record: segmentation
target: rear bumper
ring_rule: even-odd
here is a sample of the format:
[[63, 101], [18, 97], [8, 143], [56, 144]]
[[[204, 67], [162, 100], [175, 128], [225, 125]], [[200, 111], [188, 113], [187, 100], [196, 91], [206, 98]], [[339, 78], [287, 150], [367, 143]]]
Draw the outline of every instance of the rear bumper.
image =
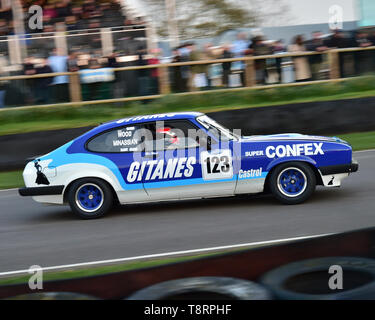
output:
[[20, 195], [23, 196], [36, 196], [55, 195], [61, 195], [63, 192], [64, 188], [63, 184], [58, 186], [53, 186], [39, 187], [25, 188], [21, 188], [18, 190]]
[[321, 171], [322, 175], [331, 175], [335, 174], [348, 173], [357, 172], [359, 168], [359, 165], [357, 161], [353, 159], [352, 163], [348, 164], [340, 165], [335, 165], [331, 166], [321, 167], [318, 169]]

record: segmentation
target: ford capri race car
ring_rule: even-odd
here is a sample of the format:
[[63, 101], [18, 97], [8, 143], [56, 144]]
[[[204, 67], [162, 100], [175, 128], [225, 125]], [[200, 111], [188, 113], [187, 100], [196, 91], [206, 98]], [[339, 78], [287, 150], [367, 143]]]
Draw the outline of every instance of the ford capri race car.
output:
[[69, 204], [73, 212], [83, 219], [99, 218], [110, 210], [113, 204], [124, 204], [166, 200], [220, 197], [267, 192], [271, 192], [277, 199], [286, 204], [299, 204], [308, 199], [314, 191], [316, 186], [337, 187], [341, 185], [341, 181], [351, 173], [358, 171], [358, 164], [352, 158], [352, 147], [342, 139], [296, 134], [284, 134], [260, 136], [242, 136], [225, 128], [204, 114], [198, 113], [168, 113], [162, 114], [131, 117], [103, 124], [55, 150], [28, 163], [23, 173], [25, 187], [18, 191], [23, 196], [32, 196], [35, 201], [52, 204]]

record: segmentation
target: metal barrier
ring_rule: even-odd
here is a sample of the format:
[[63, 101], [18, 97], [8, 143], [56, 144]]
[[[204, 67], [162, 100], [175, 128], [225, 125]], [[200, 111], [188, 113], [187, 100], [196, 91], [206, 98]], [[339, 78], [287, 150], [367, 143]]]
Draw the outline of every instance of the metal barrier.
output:
[[[116, 74], [116, 78], [126, 72], [128, 76], [127, 83], [138, 81], [140, 70], [158, 70], [157, 75], [157, 91], [146, 95], [129, 95], [123, 92], [117, 97], [109, 95], [100, 99], [83, 99], [83, 93], [85, 85], [80, 82], [80, 72], [71, 72], [40, 74], [29, 76], [23, 75], [0, 77], [0, 84], [8, 83], [12, 81], [20, 81], [20, 86], [27, 86], [37, 79], [48, 78], [60, 76], [68, 76], [69, 78], [67, 85], [69, 93], [64, 102], [62, 101], [40, 105], [42, 107], [47, 107], [57, 105], [82, 105], [111, 103], [142, 100], [147, 100], [159, 98], [172, 92], [170, 72], [173, 68], [184, 67], [191, 67], [197, 65], [214, 65], [242, 61], [245, 67], [240, 71], [244, 73], [244, 82], [242, 87], [232, 88], [226, 88], [218, 87], [214, 92], [222, 92], [239, 90], [272, 88], [307, 85], [319, 83], [340, 82], [346, 79], [341, 77], [343, 63], [339, 60], [349, 53], [356, 54], [360, 52], [373, 51], [374, 56], [373, 60], [375, 66], [375, 45], [374, 47], [362, 48], [331, 49], [324, 52], [309, 52], [287, 53], [274, 55], [256, 56], [248, 56], [241, 58], [232, 58], [172, 63], [137, 66], [129, 66], [110, 69]], [[292, 59], [302, 57], [309, 57], [315, 55], [324, 55], [328, 63], [328, 79], [322, 80], [265, 85], [257, 85], [256, 80], [256, 60], [279, 59]], [[212, 92], [212, 90], [195, 91], [190, 85], [185, 92], [174, 93], [180, 95], [200, 94], [203, 93]], [[20, 108], [30, 107], [30, 103], [26, 103], [16, 107]], [[0, 108], [0, 111], [9, 109], [10, 108]], [[353, 56], [354, 61], [357, 58]]]

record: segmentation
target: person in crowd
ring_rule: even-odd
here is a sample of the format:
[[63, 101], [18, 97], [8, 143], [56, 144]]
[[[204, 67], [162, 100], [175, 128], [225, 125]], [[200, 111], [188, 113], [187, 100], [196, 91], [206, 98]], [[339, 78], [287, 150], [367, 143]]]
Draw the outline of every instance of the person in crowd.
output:
[[56, 2], [55, 10], [57, 15], [57, 17], [61, 18], [66, 17], [71, 15], [71, 5], [69, 0], [62, 0]]
[[[223, 74], [222, 81], [224, 86], [227, 87], [229, 87], [229, 77], [231, 73], [231, 62], [225, 62], [222, 64]], [[227, 44], [223, 46], [223, 52], [221, 58], [226, 59], [232, 58], [233, 56], [232, 52], [231, 51], [231, 46]]]
[[66, 30], [69, 31], [74, 31], [79, 29], [76, 16], [72, 15], [70, 15], [65, 18], [65, 22]]
[[[5, 107], [5, 101], [7, 85], [8, 81], [6, 80], [0, 80], [0, 108]], [[10, 74], [6, 71], [6, 68], [8, 64], [7, 60], [4, 56], [0, 54], [0, 77], [4, 77]]]
[[71, 10], [73, 16], [75, 16], [76, 20], [79, 21], [83, 18], [83, 10], [82, 6], [77, 4], [78, 5], [74, 5]]
[[[86, 100], [97, 100], [101, 99], [100, 94], [100, 90], [102, 82], [98, 81], [94, 81], [94, 82], [87, 83], [88, 99]], [[101, 66], [98, 60], [94, 58], [91, 58], [88, 63], [88, 67], [92, 70], [99, 69], [101, 68]]]
[[[304, 56], [293, 57], [295, 76], [295, 80], [298, 82], [307, 81], [311, 80], [311, 73], [308, 58]], [[304, 40], [302, 35], [297, 35], [294, 40], [292, 44], [288, 47], [288, 51], [294, 53], [302, 53], [306, 51], [306, 48], [304, 44]]]
[[[35, 83], [35, 87], [36, 103], [41, 104], [46, 104], [50, 103], [50, 93], [49, 86], [51, 85], [52, 81], [52, 77], [48, 77], [44, 78], [40, 78], [36, 79]], [[51, 68], [48, 64], [48, 60], [46, 58], [42, 58], [39, 64], [35, 66], [36, 74], [45, 74], [53, 72]]]
[[[59, 102], [67, 102], [69, 98], [68, 83], [69, 81], [68, 76], [64, 75], [54, 76], [52, 83], [54, 102], [58, 103]], [[68, 56], [64, 55], [61, 49], [54, 49], [52, 55], [48, 59], [48, 63], [54, 73], [67, 72], [67, 64]]]
[[[213, 47], [212, 43], [206, 43], [204, 45], [201, 57], [202, 60], [212, 60], [216, 59], [216, 57], [213, 51]], [[207, 89], [211, 89], [212, 87], [211, 76], [212, 66], [210, 65], [205, 65], [206, 69]]]
[[[255, 56], [270, 55], [274, 52], [272, 52], [272, 47], [265, 43], [263, 37], [261, 36], [258, 36], [254, 37], [251, 44], [250, 44], [248, 49], [250, 50], [247, 52]], [[267, 64], [266, 59], [257, 59], [255, 61], [256, 79], [257, 83], [264, 85], [266, 83], [268, 75], [267, 70]]]
[[[234, 58], [239, 58], [244, 57], [247, 51], [247, 50], [251, 44], [251, 41], [248, 41], [247, 38], [246, 33], [242, 32], [241, 32], [237, 34], [237, 38], [233, 43], [231, 49], [232, 47], [232, 53]], [[241, 82], [243, 86], [245, 83], [244, 81], [245, 77], [244, 72], [245, 68], [245, 64], [241, 61], [232, 64], [232, 68], [236, 70], [242, 70], [241, 75]]]
[[[369, 32], [369, 35], [368, 38], [370, 42], [371, 40], [372, 46], [375, 46], [375, 32], [373, 31], [371, 32]], [[373, 68], [372, 70], [374, 73], [375, 69], [375, 50], [371, 50], [370, 53], [371, 51], [371, 59]]]
[[346, 40], [343, 33], [341, 29], [336, 29], [332, 31], [334, 32], [333, 33], [327, 41], [326, 44], [329, 48], [344, 48], [348, 47], [348, 43], [347, 38]]
[[[196, 64], [191, 66], [191, 73], [192, 73], [191, 77], [190, 90], [201, 90], [207, 87], [208, 85], [207, 76], [207, 65], [201, 64]], [[190, 49], [190, 61], [200, 61], [204, 59], [204, 55], [202, 51], [199, 50], [195, 44], [191, 44]]]
[[110, 68], [118, 68], [120, 66], [117, 60], [118, 54], [117, 52], [114, 52], [108, 56], [107, 61], [107, 67]]
[[371, 42], [374, 47], [375, 43], [375, 31], [371, 32], [369, 32], [368, 35], [369, 42], [370, 40]]
[[[173, 67], [172, 68], [172, 76], [173, 74], [172, 88], [173, 92], [181, 92], [186, 91], [184, 86], [184, 82], [182, 76], [182, 67], [180, 66], [175, 66]], [[173, 58], [171, 62], [174, 63], [178, 63], [182, 62], [182, 58], [178, 49], [179, 48], [175, 48], [172, 53]]]
[[[182, 91], [188, 91], [191, 86], [191, 67], [189, 66], [181, 66], [180, 68], [181, 78], [181, 82], [182, 88], [181, 86]], [[195, 44], [187, 42], [179, 47], [178, 50], [178, 54], [180, 58], [180, 62], [188, 62], [190, 59], [190, 55], [191, 51]]]
[[[52, 33], [56, 31], [55, 25], [53, 24], [47, 24], [43, 26], [43, 32], [48, 33]], [[51, 41], [52, 43], [51, 38], [48, 39], [50, 43]]]
[[[312, 39], [309, 45], [307, 45], [307, 50], [310, 51], [315, 51], [321, 53], [329, 49], [328, 48], [324, 42], [322, 32], [318, 31], [316, 31], [312, 33]], [[322, 75], [321, 70], [322, 68], [323, 58], [321, 54], [317, 55], [314, 55], [310, 56], [310, 63], [312, 76], [312, 80], [322, 80]]]
[[34, 54], [32, 55], [44, 56], [48, 56], [50, 53], [55, 47], [55, 40], [52, 36], [54, 31], [55, 33], [55, 29], [54, 25], [45, 25], [43, 31], [50, 34], [47, 35], [49, 36], [42, 37], [36, 40], [30, 40], [30, 45], [33, 49]]
[[3, 19], [7, 21], [9, 21], [11, 20], [13, 16], [12, 9], [12, 5], [11, 0], [4, 0], [0, 2], [0, 17], [1, 21]]
[[[34, 91], [35, 79], [25, 79], [23, 88], [25, 99], [27, 104], [33, 104], [35, 100], [34, 97]], [[36, 69], [34, 65], [33, 59], [32, 57], [28, 57], [24, 59], [23, 68], [23, 74], [28, 76], [32, 76], [36, 74]]]
[[[331, 49], [335, 49], [346, 48], [352, 46], [350, 42], [350, 40], [345, 37], [343, 32], [339, 29], [335, 29], [330, 37], [326, 42], [326, 46], [330, 48]], [[339, 53], [339, 55], [340, 77], [345, 77], [348, 72], [347, 71], [347, 63], [344, 63], [348, 60], [354, 58], [354, 54], [349, 52], [350, 53]]]
[[0, 36], [5, 36], [9, 34], [9, 30], [8, 23], [5, 19], [1, 19], [0, 22]]
[[43, 10], [43, 15], [44, 17], [48, 17], [49, 19], [53, 19], [58, 17], [57, 12], [53, 3], [48, 3], [48, 2], [44, 5]]
[[[149, 95], [150, 90], [150, 70], [148, 69], [139, 69], [138, 71], [137, 69], [138, 76], [137, 74], [138, 82], [138, 95], [140, 96], [144, 96]], [[138, 48], [138, 55], [137, 66], [144, 66], [148, 65], [148, 61], [145, 58], [146, 51], [142, 48]]]
[[[120, 70], [120, 72], [114, 72], [114, 78], [111, 84], [112, 92], [112, 97], [115, 98], [120, 98], [124, 96], [125, 92], [124, 88], [127, 87], [122, 83], [126, 81], [123, 78], [123, 74]], [[109, 68], [116, 68], [120, 67], [120, 63], [117, 60], [118, 56], [118, 52], [114, 52], [108, 56], [107, 59], [107, 63], [106, 67]]]
[[[150, 70], [150, 94], [155, 95], [159, 93], [159, 70], [156, 68]], [[159, 58], [161, 51], [161, 50], [157, 48], [150, 50], [151, 57], [148, 60], [148, 64], [151, 65], [156, 65], [161, 63]]]
[[130, 26], [134, 25], [134, 24], [133, 20], [129, 19], [130, 18], [125, 18], [124, 21], [124, 26]]
[[[284, 42], [282, 39], [280, 39], [273, 44], [273, 48], [272, 49], [274, 54], [281, 54], [285, 53], [286, 49]], [[283, 82], [282, 63], [282, 58], [276, 58], [275, 60], [276, 70], [278, 75], [278, 79], [277, 83], [281, 83]]]
[[71, 52], [67, 60], [67, 70], [70, 72], [76, 72], [80, 70], [80, 69], [78, 65], [78, 53], [76, 52]]
[[[96, 49], [101, 49], [102, 43], [101, 35], [100, 32], [96, 32], [91, 35], [90, 36], [90, 44], [91, 48]], [[91, 19], [89, 22], [88, 28], [91, 29], [98, 29], [98, 31], [101, 27], [100, 20], [98, 19]]]
[[[359, 51], [354, 53], [355, 67], [356, 75], [359, 75], [370, 72], [373, 70], [374, 64], [372, 59], [373, 53], [368, 51]], [[372, 46], [373, 44], [369, 37], [368, 33], [363, 31], [358, 31], [355, 36], [355, 41], [354, 46], [361, 48], [366, 48]]]

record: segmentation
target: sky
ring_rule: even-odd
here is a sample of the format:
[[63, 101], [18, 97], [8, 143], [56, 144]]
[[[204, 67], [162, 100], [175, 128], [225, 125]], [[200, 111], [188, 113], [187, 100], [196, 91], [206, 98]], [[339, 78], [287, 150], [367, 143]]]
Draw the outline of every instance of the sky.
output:
[[328, 23], [329, 17], [329, 8], [333, 5], [338, 5], [342, 7], [343, 11], [343, 21], [352, 21], [357, 19], [357, 13], [355, 9], [357, 0], [283, 0], [290, 8], [290, 14], [292, 19], [289, 21], [290, 25], [297, 24], [305, 24], [324, 23]]
[[[289, 5], [290, 10], [289, 14], [290, 18], [286, 24], [283, 20], [283, 25], [309, 24], [320, 23], [328, 23], [329, 17], [329, 8], [333, 5], [338, 5], [342, 7], [343, 11], [343, 21], [351, 21], [356, 20], [357, 16], [356, 7], [357, 0], [283, 0], [284, 3]], [[143, 11], [143, 7], [146, 2], [145, 0], [123, 0], [135, 7], [141, 12]], [[235, 0], [240, 4], [242, 0]]]

